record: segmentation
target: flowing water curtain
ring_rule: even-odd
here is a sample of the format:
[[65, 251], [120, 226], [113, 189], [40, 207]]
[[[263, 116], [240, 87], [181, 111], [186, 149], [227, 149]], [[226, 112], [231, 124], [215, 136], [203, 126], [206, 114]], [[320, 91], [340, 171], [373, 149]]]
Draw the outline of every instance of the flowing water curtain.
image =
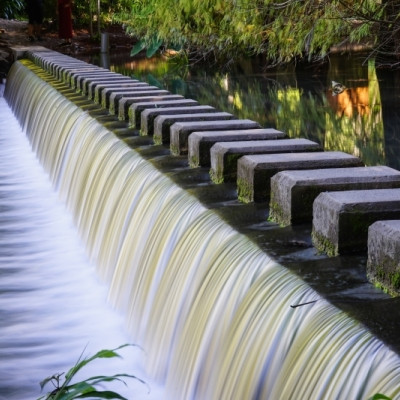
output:
[[[379, 391], [395, 398], [400, 398], [400, 362], [398, 357], [356, 322], [326, 302], [299, 279], [273, 261], [250, 241], [230, 227], [124, 145], [118, 142], [112, 134], [71, 105], [71, 119], [76, 118], [67, 133], [62, 125], [51, 134], [63, 141], [61, 154], [63, 167], [55, 160], [59, 190], [64, 194], [100, 271], [111, 283], [110, 297], [119, 308], [125, 310], [135, 339], [143, 340], [148, 356], [149, 372], [167, 382], [168, 397], [177, 399], [200, 398], [214, 399], [229, 398], [366, 398]], [[50, 159], [47, 144], [40, 135], [46, 135], [46, 126], [56, 127], [46, 120], [44, 109], [39, 119], [36, 114], [43, 106], [51, 116], [54, 108], [63, 113], [64, 98], [48, 85], [44, 90], [41, 80], [19, 65], [13, 69], [26, 74], [29, 84], [14, 87], [8, 95], [14, 101], [24, 103], [27, 87], [35, 97], [24, 110], [24, 105], [14, 106], [22, 111], [25, 126], [36, 131], [26, 133], [45, 162]], [[294, 308], [290, 305], [316, 300], [313, 304]], [[40, 101], [44, 97], [54, 97], [52, 101]], [[114, 178], [124, 182], [109, 183]]]

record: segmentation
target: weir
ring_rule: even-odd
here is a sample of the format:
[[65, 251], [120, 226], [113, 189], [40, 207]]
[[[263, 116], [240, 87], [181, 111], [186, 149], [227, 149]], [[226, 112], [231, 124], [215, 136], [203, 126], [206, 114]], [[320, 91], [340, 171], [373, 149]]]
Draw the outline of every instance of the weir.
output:
[[110, 302], [124, 314], [134, 342], [143, 347], [147, 354], [147, 373], [166, 387], [166, 399], [367, 399], [379, 392], [396, 399], [400, 399], [400, 357], [360, 323], [331, 304], [293, 273], [275, 261], [253, 241], [226, 223], [217, 213], [201, 204], [189, 191], [181, 188], [166, 174], [161, 172], [102, 124], [90, 115], [90, 104], [79, 107], [64, 96], [60, 85], [42, 70], [29, 61], [15, 62], [7, 79], [5, 97], [27, 135], [33, 149], [74, 219], [81, 238], [101, 277], [108, 286]]

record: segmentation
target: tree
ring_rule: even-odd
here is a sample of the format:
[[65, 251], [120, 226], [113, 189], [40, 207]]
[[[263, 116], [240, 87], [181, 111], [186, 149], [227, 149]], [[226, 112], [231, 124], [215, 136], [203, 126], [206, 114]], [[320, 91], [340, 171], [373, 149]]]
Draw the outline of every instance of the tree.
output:
[[179, 44], [192, 54], [202, 57], [213, 57], [217, 59], [232, 60], [244, 55], [261, 54], [272, 65], [303, 59], [311, 60], [326, 57], [333, 46], [362, 45], [371, 50], [371, 55], [382, 55], [392, 58], [392, 65], [400, 50], [400, 7], [397, 0], [363, 0], [356, 2], [349, 0], [311, 0], [307, 1], [293, 0], [177, 0], [173, 2], [166, 0], [124, 0], [120, 2], [121, 10], [115, 17], [126, 26], [128, 32], [149, 43], [156, 38], [168, 46]]

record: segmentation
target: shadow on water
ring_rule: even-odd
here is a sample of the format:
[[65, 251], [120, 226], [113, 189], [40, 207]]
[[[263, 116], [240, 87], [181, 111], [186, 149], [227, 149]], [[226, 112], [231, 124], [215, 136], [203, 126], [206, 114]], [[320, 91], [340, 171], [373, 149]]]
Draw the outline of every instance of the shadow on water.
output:
[[[399, 75], [394, 72], [376, 70], [373, 61], [363, 66], [357, 59], [349, 60], [342, 57], [332, 57], [330, 64], [316, 70], [304, 68], [298, 71], [260, 73], [250, 69], [244, 74], [233, 72], [229, 74], [215, 73], [178, 68], [166, 60], [140, 60], [111, 64], [111, 70], [143, 80], [173, 92], [231, 113], [240, 118], [252, 119], [267, 127], [273, 127], [286, 132], [292, 137], [305, 137], [323, 144], [326, 150], [339, 150], [359, 156], [367, 165], [386, 165], [399, 169], [400, 165], [398, 157], [400, 120], [396, 112], [400, 99], [398, 88], [400, 84]], [[218, 185], [211, 182], [207, 168], [189, 169], [187, 158], [171, 156], [167, 146], [153, 144], [152, 137], [139, 135], [139, 131], [129, 128], [127, 123], [119, 121], [101, 108], [66, 88], [58, 90], [96, 118], [177, 184], [199, 199], [202, 204], [218, 213], [221, 217], [240, 232], [245, 234], [279, 263], [293, 271], [332, 303], [364, 323], [369, 329], [400, 354], [398, 334], [400, 330], [400, 298], [391, 298], [366, 281], [366, 254], [358, 254], [329, 258], [322, 254], [318, 254], [311, 243], [311, 224], [283, 228], [274, 223], [268, 221], [268, 205], [263, 203], [242, 205], [237, 199], [236, 185], [229, 183]], [[340, 95], [332, 96], [331, 80], [343, 83], [346, 88]]]

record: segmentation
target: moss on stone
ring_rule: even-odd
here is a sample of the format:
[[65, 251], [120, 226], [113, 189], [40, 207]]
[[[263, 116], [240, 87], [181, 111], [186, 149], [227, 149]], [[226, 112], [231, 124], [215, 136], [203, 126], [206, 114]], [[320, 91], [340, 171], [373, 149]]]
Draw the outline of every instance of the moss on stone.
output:
[[[153, 141], [155, 145], [161, 145], [162, 143], [162, 136], [157, 135], [153, 135]], [[171, 149], [172, 154], [176, 154], [172, 151], [172, 146]], [[176, 147], [173, 148], [176, 149]]]
[[313, 230], [312, 233], [312, 241], [317, 250], [321, 252], [326, 253], [329, 257], [333, 257], [339, 255], [337, 246], [333, 243], [326, 237]]
[[379, 288], [392, 296], [400, 296], [400, 267], [399, 263], [392, 259], [391, 257], [385, 256], [383, 260], [378, 264], [368, 263], [367, 277], [369, 281]]
[[189, 159], [189, 165], [191, 168], [195, 168], [199, 167], [199, 157], [197, 156], [190, 156]]
[[219, 184], [223, 183], [224, 181], [224, 177], [222, 171], [223, 170], [219, 170], [215, 171], [212, 167], [209, 172], [210, 178], [214, 183]]
[[[178, 156], [180, 153], [180, 151], [179, 146], [173, 145], [175, 144], [170, 144], [170, 150], [172, 155]], [[161, 144], [161, 137], [160, 140], [159, 138], [160, 142], [156, 142], [155, 136], [153, 136], [154, 143], [157, 144]]]
[[290, 225], [291, 222], [287, 215], [279, 204], [271, 199], [269, 206], [269, 221], [277, 223], [283, 227], [286, 226]]
[[254, 196], [253, 185], [247, 180], [242, 178], [238, 178], [237, 180], [238, 200], [243, 203], [249, 203], [254, 201]]
[[128, 117], [129, 123], [129, 127], [133, 128], [136, 127], [135, 118], [135, 114], [133, 109], [131, 108], [129, 108], [128, 111]]

